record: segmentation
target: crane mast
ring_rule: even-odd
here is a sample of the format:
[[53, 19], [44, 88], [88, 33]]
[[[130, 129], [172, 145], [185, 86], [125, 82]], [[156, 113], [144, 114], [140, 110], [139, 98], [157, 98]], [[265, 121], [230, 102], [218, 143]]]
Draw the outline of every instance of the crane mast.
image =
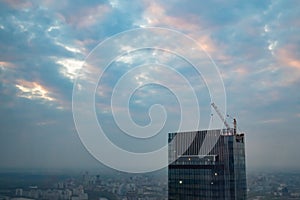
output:
[[215, 110], [218, 115], [228, 130], [230, 129], [230, 127], [228, 123], [227, 123], [225, 118], [224, 118], [222, 114], [219, 110], [215, 103], [211, 103], [211, 105]]

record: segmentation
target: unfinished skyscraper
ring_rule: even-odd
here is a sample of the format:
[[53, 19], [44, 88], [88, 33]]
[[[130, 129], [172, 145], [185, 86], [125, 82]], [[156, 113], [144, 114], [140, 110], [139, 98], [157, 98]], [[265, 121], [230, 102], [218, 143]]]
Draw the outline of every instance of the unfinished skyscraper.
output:
[[[234, 118], [234, 128], [230, 128], [226, 121], [221, 117], [227, 129], [209, 130], [186, 132], [169, 133], [169, 161], [173, 161], [168, 165], [168, 191], [170, 200], [218, 200], [245, 200], [247, 191], [246, 184], [245, 155], [245, 145], [244, 134], [237, 134], [236, 125], [236, 121]], [[204, 144], [209, 142], [212, 141], [212, 146]], [[217, 108], [215, 108], [218, 113]]]

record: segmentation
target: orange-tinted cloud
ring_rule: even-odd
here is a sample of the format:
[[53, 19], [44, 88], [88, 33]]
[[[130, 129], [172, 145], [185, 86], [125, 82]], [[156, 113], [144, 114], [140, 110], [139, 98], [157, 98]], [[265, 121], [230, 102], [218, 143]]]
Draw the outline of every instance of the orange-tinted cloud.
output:
[[14, 64], [9, 62], [1, 61], [0, 62], [0, 68], [6, 69], [7, 68], [14, 68]]
[[95, 7], [91, 7], [83, 8], [77, 12], [71, 12], [73, 13], [64, 17], [63, 17], [66, 22], [71, 24], [75, 26], [77, 28], [86, 28], [94, 25], [103, 19], [106, 14], [111, 10], [111, 7], [107, 5], [99, 5]]
[[20, 0], [4, 0], [6, 4], [7, 3], [10, 6], [16, 9], [27, 9], [33, 6], [32, 2], [28, 1]]
[[279, 62], [286, 66], [291, 67], [298, 69], [300, 69], [300, 60], [299, 56], [296, 55], [297, 50], [297, 46], [295, 45], [286, 45], [278, 50], [276, 55]]
[[143, 15], [143, 22], [137, 23], [142, 27], [166, 27], [174, 29], [180, 31], [182, 31], [189, 36], [196, 40], [200, 44], [202, 48], [210, 53], [217, 49], [212, 41], [208, 35], [206, 34], [199, 35], [198, 33], [201, 31], [201, 23], [198, 18], [192, 15], [189, 15], [185, 18], [175, 16], [171, 16], [167, 14], [165, 8], [161, 5], [156, 2], [152, 1], [146, 1], [145, 4], [146, 9]]
[[49, 102], [56, 101], [56, 99], [55, 98], [51, 96], [51, 92], [44, 86], [36, 82], [31, 82], [24, 80], [18, 80], [16, 85], [14, 86], [19, 89], [18, 96], [21, 97], [29, 99], [37, 99], [45, 101], [51, 101]]

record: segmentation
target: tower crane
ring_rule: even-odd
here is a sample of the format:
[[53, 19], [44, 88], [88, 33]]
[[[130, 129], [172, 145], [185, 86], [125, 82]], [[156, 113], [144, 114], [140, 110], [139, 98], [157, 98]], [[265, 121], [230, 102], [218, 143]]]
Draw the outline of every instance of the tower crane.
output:
[[[214, 102], [212, 102], [211, 105], [215, 110], [218, 115], [226, 127], [229, 132], [230, 128], [230, 127], [226, 120], [223, 116], [222, 114]], [[237, 123], [235, 117], [233, 120], [234, 128], [233, 132], [235, 132], [232, 134], [236, 135], [236, 133]]]

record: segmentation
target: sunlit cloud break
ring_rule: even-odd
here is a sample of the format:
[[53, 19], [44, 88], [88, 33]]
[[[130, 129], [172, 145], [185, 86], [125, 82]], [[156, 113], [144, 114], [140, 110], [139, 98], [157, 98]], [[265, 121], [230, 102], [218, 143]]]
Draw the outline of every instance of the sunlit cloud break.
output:
[[36, 82], [30, 82], [22, 80], [19, 80], [17, 85], [16, 83], [15, 87], [19, 89], [18, 96], [21, 97], [33, 100], [51, 101], [55, 101], [55, 98], [54, 98], [50, 96], [50, 92], [43, 86]]

